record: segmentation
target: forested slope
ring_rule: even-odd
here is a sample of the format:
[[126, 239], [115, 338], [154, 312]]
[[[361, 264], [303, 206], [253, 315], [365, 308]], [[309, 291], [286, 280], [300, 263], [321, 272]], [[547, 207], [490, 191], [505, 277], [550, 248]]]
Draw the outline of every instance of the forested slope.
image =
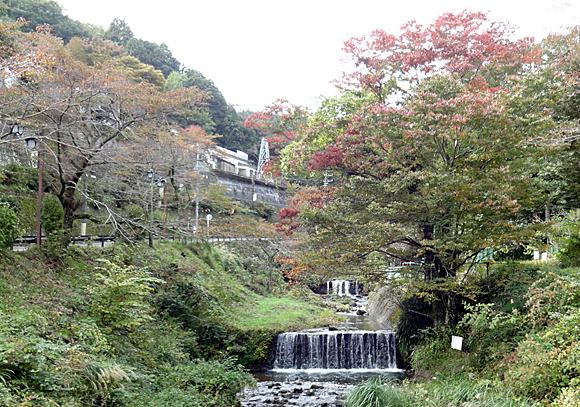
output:
[[184, 245], [176, 242], [157, 245], [158, 249], [117, 245], [102, 249], [72, 247], [65, 251], [51, 247], [33, 248], [24, 252], [3, 252], [0, 267], [0, 406], [12, 407], [26, 405], [43, 406], [228, 406], [236, 404], [235, 394], [254, 380], [244, 369], [266, 359], [274, 334], [287, 329], [336, 323], [334, 311], [321, 308], [305, 292], [284, 290], [279, 275], [268, 272], [268, 260], [242, 244], [235, 247], [212, 248], [203, 244]]

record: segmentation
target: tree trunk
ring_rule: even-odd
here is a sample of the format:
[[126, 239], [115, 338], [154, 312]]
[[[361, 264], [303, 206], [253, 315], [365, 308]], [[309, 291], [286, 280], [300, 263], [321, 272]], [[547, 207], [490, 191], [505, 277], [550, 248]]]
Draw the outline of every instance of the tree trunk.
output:
[[63, 229], [65, 230], [72, 231], [76, 211], [79, 207], [81, 203], [76, 197], [76, 182], [69, 181], [65, 187], [63, 193], [59, 198], [63, 207], [64, 214], [63, 223]]

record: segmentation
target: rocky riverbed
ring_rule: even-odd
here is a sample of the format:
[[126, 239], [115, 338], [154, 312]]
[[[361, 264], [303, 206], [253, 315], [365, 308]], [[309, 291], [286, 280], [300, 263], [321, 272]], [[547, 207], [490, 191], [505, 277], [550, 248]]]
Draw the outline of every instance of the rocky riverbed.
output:
[[347, 390], [354, 384], [344, 384], [324, 382], [324, 383], [309, 381], [295, 380], [283, 381], [285, 382], [273, 381], [260, 381], [256, 389], [247, 389], [240, 404], [245, 407], [280, 406], [323, 407], [342, 406]]

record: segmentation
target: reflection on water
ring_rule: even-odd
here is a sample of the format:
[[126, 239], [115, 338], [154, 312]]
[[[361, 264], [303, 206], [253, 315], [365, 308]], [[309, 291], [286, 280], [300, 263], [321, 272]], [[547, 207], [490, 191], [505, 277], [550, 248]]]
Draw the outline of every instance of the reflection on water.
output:
[[343, 326], [337, 327], [341, 330], [364, 330], [368, 331], [389, 330], [393, 329], [389, 325], [383, 324], [379, 324], [368, 315], [361, 316], [350, 314], [345, 314], [347, 319]]

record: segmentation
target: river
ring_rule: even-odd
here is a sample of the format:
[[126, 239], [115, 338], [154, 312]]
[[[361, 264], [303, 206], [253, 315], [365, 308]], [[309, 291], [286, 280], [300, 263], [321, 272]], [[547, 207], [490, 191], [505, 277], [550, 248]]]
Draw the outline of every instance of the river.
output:
[[400, 378], [404, 372], [397, 368], [395, 335], [391, 327], [378, 325], [369, 315], [358, 315], [357, 310], [366, 308], [368, 298], [359, 294], [359, 284], [350, 284], [336, 280], [328, 284], [327, 292], [332, 292], [336, 295], [352, 297], [353, 302], [349, 312], [345, 313], [347, 320], [341, 326], [280, 334], [277, 341], [276, 360], [272, 369], [263, 373], [255, 374], [258, 384], [256, 389], [246, 389], [241, 404], [245, 407], [278, 406], [329, 407], [343, 405], [344, 398], [351, 387], [372, 378], [380, 378], [381, 382]]

